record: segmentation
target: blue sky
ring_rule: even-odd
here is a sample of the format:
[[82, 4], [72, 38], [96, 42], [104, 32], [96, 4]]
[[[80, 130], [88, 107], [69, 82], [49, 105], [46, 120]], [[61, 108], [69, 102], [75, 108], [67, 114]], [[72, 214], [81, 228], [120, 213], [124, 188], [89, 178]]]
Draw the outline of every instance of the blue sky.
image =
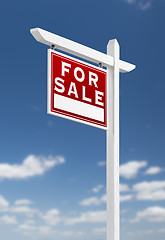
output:
[[164, 88], [165, 90], [164, 73], [165, 32], [163, 27], [165, 19], [164, 12], [165, 2], [161, 0], [119, 0], [113, 1], [83, 0], [40, 1], [36, 0], [22, 1], [0, 1], [1, 54], [0, 61], [1, 66], [0, 77], [1, 84], [0, 91], [0, 107], [1, 111], [0, 126], [0, 231], [2, 240], [51, 239], [60, 239], [65, 240], [78, 239], [89, 240], [93, 239], [100, 240], [105, 239], [106, 198], [105, 185], [105, 132], [106, 131], [46, 114], [47, 46], [36, 42], [30, 33], [30, 28], [39, 27], [93, 48], [99, 51], [106, 52], [106, 46], [109, 40], [114, 38], [118, 39], [121, 49], [121, 59], [136, 64], [137, 68], [133, 72], [120, 75], [120, 152], [121, 228], [121, 240], [153, 239], [164, 240], [165, 236], [165, 170], [164, 151], [165, 116], [164, 105], [165, 101]]

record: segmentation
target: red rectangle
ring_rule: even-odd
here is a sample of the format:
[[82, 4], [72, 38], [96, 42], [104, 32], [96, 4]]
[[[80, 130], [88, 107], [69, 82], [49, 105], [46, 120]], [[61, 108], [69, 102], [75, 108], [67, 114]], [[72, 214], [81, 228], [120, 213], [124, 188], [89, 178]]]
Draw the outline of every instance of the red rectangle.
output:
[[107, 73], [106, 70], [96, 67], [92, 65], [73, 58], [52, 50], [48, 50], [48, 91], [48, 113], [71, 119], [77, 121], [85, 123], [94, 126], [103, 128], [107, 128], [107, 94], [106, 77]]

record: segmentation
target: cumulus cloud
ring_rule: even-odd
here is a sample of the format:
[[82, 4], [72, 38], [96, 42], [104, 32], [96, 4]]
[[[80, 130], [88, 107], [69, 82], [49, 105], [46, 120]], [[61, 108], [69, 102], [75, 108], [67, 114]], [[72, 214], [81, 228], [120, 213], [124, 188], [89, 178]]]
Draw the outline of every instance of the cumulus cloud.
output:
[[106, 228], [104, 227], [100, 228], [97, 228], [93, 229], [93, 233], [97, 235], [100, 234], [98, 235], [106, 233]]
[[41, 225], [39, 226], [29, 225], [25, 223], [19, 225], [16, 231], [20, 231], [24, 234], [29, 235], [33, 234], [38, 235], [36, 234], [42, 235], [43, 238], [44, 234], [46, 236], [55, 236], [60, 239], [60, 238], [64, 236], [65, 237], [69, 237], [76, 238], [84, 235], [84, 232], [76, 231], [60, 231], [55, 229], [50, 226]]
[[101, 184], [98, 185], [91, 190], [95, 193], [101, 192], [99, 191], [105, 187]]
[[[22, 200], [18, 200], [18, 203], [17, 200], [12, 207], [7, 200], [2, 196], [0, 196], [0, 212], [4, 212], [12, 214], [14, 213], [17, 214], [21, 214], [25, 215], [29, 217], [33, 216], [35, 214], [39, 214], [39, 210], [34, 208], [30, 208], [29, 206], [23, 204], [23, 205], [20, 204], [25, 203], [31, 203], [31, 202], [29, 199], [28, 201], [24, 199], [24, 201]], [[15, 203], [16, 203], [18, 204], [15, 205]]]
[[40, 214], [41, 219], [45, 220], [45, 221], [49, 226], [53, 226], [59, 224], [57, 223], [62, 223], [66, 225], [74, 225], [78, 223], [98, 223], [105, 222], [106, 218], [106, 212], [104, 211], [90, 211], [81, 213], [79, 216], [71, 216], [73, 217], [67, 216], [62, 216], [59, 211], [58, 209], [52, 209], [48, 211], [47, 210], [46, 214]]
[[164, 170], [157, 166], [153, 166], [155, 167], [150, 167], [150, 168], [146, 170], [145, 174], [148, 175], [154, 175], [159, 173], [163, 171]]
[[100, 198], [101, 203], [104, 202], [102, 203], [106, 203], [107, 199], [107, 195], [105, 194]]
[[18, 226], [16, 230], [16, 231], [20, 231], [24, 234], [26, 233], [30, 234], [34, 234], [35, 232], [35, 234], [50, 235], [55, 234], [56, 231], [51, 229], [51, 228], [52, 227], [48, 226], [43, 225], [45, 226], [40, 225], [40, 226], [35, 225], [35, 221], [31, 220], [28, 220]]
[[47, 224], [52, 225], [56, 225], [63, 220], [62, 219], [60, 216], [60, 213], [58, 209], [52, 209], [46, 212], [46, 214], [42, 214], [41, 217], [41, 218], [45, 220]]
[[106, 203], [106, 198], [107, 200], [106, 194], [105, 194], [100, 197], [92, 197], [84, 199], [79, 202], [79, 205], [86, 206], [94, 206], [99, 205], [103, 203]]
[[120, 202], [131, 201], [133, 197], [130, 193], [129, 195], [120, 195]]
[[87, 206], [100, 205], [101, 204], [101, 200], [97, 197], [89, 197], [91, 198], [84, 199], [78, 203], [80, 204], [78, 205]]
[[10, 212], [18, 214], [22, 214], [26, 215], [30, 217], [32, 217], [34, 214], [39, 213], [39, 210], [34, 208], [30, 208], [29, 206], [13, 206], [15, 207], [11, 207], [7, 210]]
[[128, 235], [132, 236], [143, 235], [149, 235], [154, 233], [156, 231], [152, 230], [137, 230], [139, 231], [129, 232], [128, 231]]
[[33, 204], [33, 202], [27, 199], [19, 199], [15, 201], [14, 204], [15, 205], [29, 205]]
[[120, 176], [121, 176], [127, 179], [135, 178], [139, 172], [140, 169], [146, 167], [147, 165], [147, 161], [132, 161], [128, 162], [124, 164], [123, 163], [120, 167]]
[[149, 182], [145, 181], [145, 182], [138, 183], [134, 185], [133, 185], [132, 189], [137, 193], [136, 195], [136, 199], [139, 200], [150, 200], [152, 201], [165, 200], [165, 181], [153, 181]]
[[54, 233], [54, 231], [52, 231], [52, 229], [48, 226], [39, 226], [38, 229], [40, 234], [45, 235], [50, 235]]
[[36, 222], [35, 221], [31, 219], [27, 219], [25, 222], [25, 224], [30, 224], [28, 225], [32, 224], [35, 225]]
[[131, 220], [132, 223], [141, 221], [144, 220], [142, 221], [153, 222], [164, 222], [165, 220], [165, 208], [164, 208], [157, 206], [153, 206], [155, 207], [150, 207], [145, 209], [142, 211], [138, 211], [135, 218]]
[[40, 157], [38, 157], [34, 155], [30, 155], [20, 164], [15, 164], [1, 163], [0, 166], [0, 178], [1, 180], [6, 179], [24, 179], [38, 175], [43, 175], [44, 173], [57, 165], [65, 163], [65, 159], [62, 157], [49, 157], [47, 158], [39, 156]]
[[65, 231], [61, 232], [58, 232], [58, 234], [66, 237], [72, 236], [72, 239], [74, 237], [75, 238], [80, 237], [84, 235], [84, 232], [78, 231], [79, 232], [69, 231]]
[[11, 225], [16, 224], [17, 224], [17, 221], [15, 216], [11, 216], [5, 215], [4, 216], [0, 218], [0, 222], [4, 224], [13, 224]]
[[130, 191], [130, 189], [128, 185], [126, 184], [120, 184], [120, 192], [126, 192]]
[[18, 226], [18, 230], [29, 231], [33, 231], [37, 229], [37, 227], [33, 225], [30, 225], [25, 223], [23, 224], [22, 224]]
[[67, 225], [73, 225], [79, 223], [101, 223], [106, 221], [106, 211], [91, 211], [82, 213], [81, 214], [79, 217], [66, 218], [64, 222]]
[[0, 194], [0, 211], [6, 210], [9, 206], [9, 202], [2, 196]]
[[[101, 203], [106, 203], [107, 199], [107, 197], [105, 193], [104, 195], [103, 195], [100, 197], [92, 197], [84, 199], [79, 202], [79, 205], [86, 206], [95, 206], [103, 204]], [[131, 201], [133, 197], [132, 194], [128, 194], [130, 195], [120, 195], [120, 202], [129, 201]]]

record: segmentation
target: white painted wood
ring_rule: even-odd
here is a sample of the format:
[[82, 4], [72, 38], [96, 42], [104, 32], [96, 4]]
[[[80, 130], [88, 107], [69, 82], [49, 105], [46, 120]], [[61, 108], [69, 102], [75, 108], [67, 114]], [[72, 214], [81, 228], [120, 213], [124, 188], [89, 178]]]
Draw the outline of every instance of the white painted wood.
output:
[[[31, 33], [37, 41], [38, 41], [49, 46], [55, 45], [56, 48], [60, 50], [64, 51], [79, 57], [98, 64], [100, 63], [104, 66], [106, 67], [110, 66], [114, 66], [114, 61], [112, 56], [105, 54], [83, 45], [67, 39], [63, 37], [57, 35], [44, 30], [40, 28], [34, 28], [30, 30]], [[119, 68], [121, 72], [127, 72], [132, 71], [135, 67], [135, 65], [119, 60]]]
[[119, 45], [116, 39], [110, 40], [107, 46], [107, 54], [114, 57], [114, 67], [108, 67], [107, 71], [108, 93], [108, 109], [107, 107], [108, 115], [107, 138], [107, 153], [106, 174], [107, 196], [107, 240], [119, 240], [119, 233], [120, 225], [119, 221], [120, 217], [119, 218], [120, 213], [119, 200]]
[[119, 60], [119, 72], [124, 73], [129, 72], [135, 69], [137, 67], [134, 65], [129, 63], [122, 60]]
[[[96, 125], [95, 123], [83, 121], [84, 120], [74, 118], [72, 117], [63, 115], [63, 114], [52, 112], [51, 109], [50, 101], [51, 97], [51, 53], [55, 51], [54, 50], [48, 49], [47, 67], [48, 70], [47, 71], [47, 80], [48, 78], [47, 85], [47, 113], [52, 115], [57, 116], [70, 120], [85, 124], [90, 126], [99, 128], [105, 130], [107, 130], [107, 127], [99, 126], [101, 125]], [[100, 71], [107, 72], [107, 70], [101, 69], [102, 70]], [[93, 67], [97, 69], [100, 70], [100, 68], [99, 68], [95, 66]], [[86, 64], [88, 65], [92, 67], [94, 66], [92, 65], [88, 64]], [[65, 55], [60, 53], [60, 55], [65, 56], [67, 55]], [[75, 60], [80, 62], [84, 63], [83, 62], [79, 60]], [[68, 57], [72, 59], [74, 58]], [[93, 112], [93, 109], [92, 110]]]
[[67, 111], [71, 113], [78, 114], [82, 116], [83, 116], [96, 120], [103, 122], [104, 122], [104, 109], [99, 107], [94, 106], [90, 104], [89, 104], [79, 101], [63, 96], [62, 96], [58, 94], [54, 94], [54, 104], [55, 108], [57, 108], [61, 110]]
[[[101, 63], [107, 67], [107, 118], [108, 124], [107, 128], [99, 127], [106, 130], [107, 138], [107, 157], [106, 168], [107, 202], [107, 240], [120, 240], [120, 212], [119, 189], [119, 72], [127, 72], [132, 71], [135, 67], [135, 65], [125, 62], [119, 59], [119, 45], [116, 39], [110, 40], [107, 46], [107, 55], [82, 45], [48, 32], [39, 28], [35, 28], [30, 30], [35, 39], [40, 42], [49, 45], [49, 46], [54, 45], [59, 49], [83, 58], [90, 61], [97, 63]], [[50, 67], [50, 54], [51, 50], [48, 50], [49, 54], [48, 61], [48, 76], [49, 82], [51, 78]], [[50, 107], [50, 82], [48, 85], [48, 113], [51, 114]], [[64, 117], [63, 115], [59, 114], [52, 114], [59, 116]], [[84, 123], [84, 122], [80, 120], [76, 120], [76, 121]], [[95, 126], [95, 125], [87, 123], [88, 125]], [[65, 118], [73, 120], [69, 117], [65, 117]]]

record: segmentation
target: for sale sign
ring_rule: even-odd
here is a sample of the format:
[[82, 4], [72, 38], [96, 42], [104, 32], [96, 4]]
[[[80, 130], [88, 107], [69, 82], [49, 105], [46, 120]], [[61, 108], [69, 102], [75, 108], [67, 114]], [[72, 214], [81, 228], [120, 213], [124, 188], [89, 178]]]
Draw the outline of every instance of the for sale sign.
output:
[[106, 129], [107, 125], [107, 93], [106, 78], [107, 72], [103, 69], [68, 56], [55, 51], [49, 49], [48, 52], [48, 113], [90, 125]]

